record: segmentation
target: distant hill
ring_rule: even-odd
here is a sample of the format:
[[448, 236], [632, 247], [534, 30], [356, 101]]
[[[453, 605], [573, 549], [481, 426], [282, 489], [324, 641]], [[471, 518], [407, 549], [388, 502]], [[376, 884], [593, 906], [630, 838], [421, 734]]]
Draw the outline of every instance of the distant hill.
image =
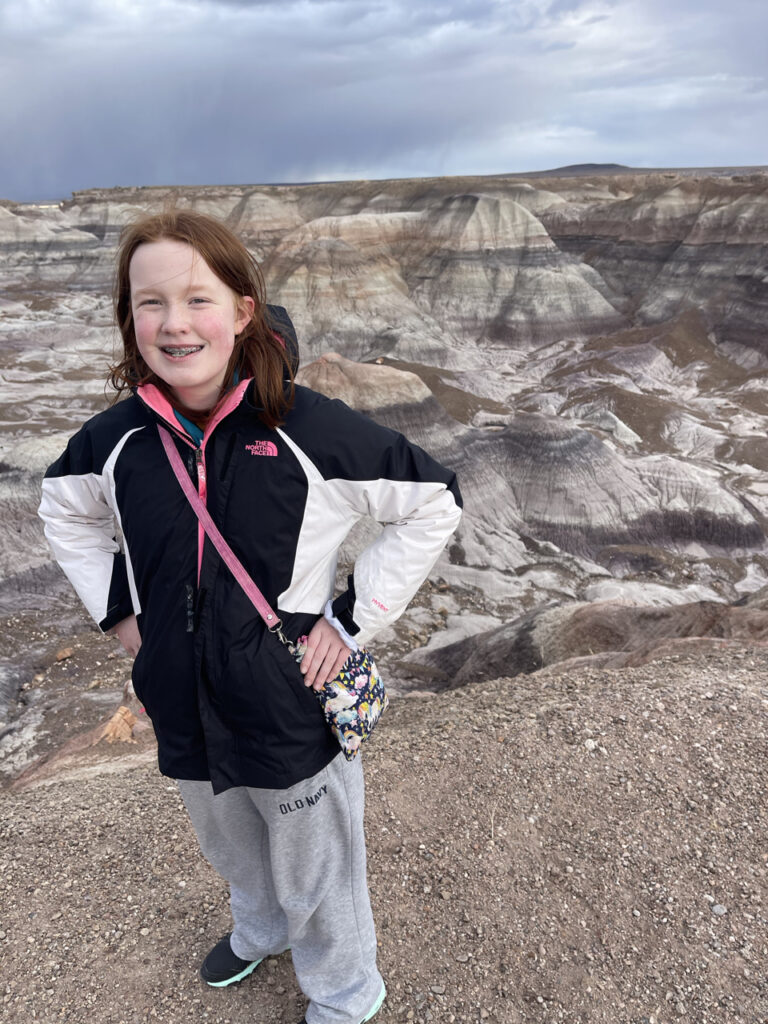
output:
[[629, 172], [633, 172], [637, 170], [628, 166], [615, 163], [580, 163], [542, 171], [534, 172], [537, 176], [556, 176], [560, 177], [585, 174], [607, 174]]
[[528, 178], [553, 177], [562, 178], [591, 175], [637, 174], [673, 174], [685, 176], [728, 176], [764, 172], [768, 169], [765, 165], [674, 168], [670, 167], [650, 168], [645, 167], [641, 168], [613, 163], [583, 163], [564, 166], [552, 169], [524, 172], [512, 172], [504, 177], [521, 177]]

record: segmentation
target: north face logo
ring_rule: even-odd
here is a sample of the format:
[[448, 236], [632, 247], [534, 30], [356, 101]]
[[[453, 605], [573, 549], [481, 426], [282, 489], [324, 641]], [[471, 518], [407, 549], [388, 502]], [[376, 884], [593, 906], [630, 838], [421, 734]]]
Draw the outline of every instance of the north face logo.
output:
[[248, 451], [253, 455], [260, 456], [277, 456], [278, 452], [277, 447], [274, 442], [261, 440], [245, 446]]

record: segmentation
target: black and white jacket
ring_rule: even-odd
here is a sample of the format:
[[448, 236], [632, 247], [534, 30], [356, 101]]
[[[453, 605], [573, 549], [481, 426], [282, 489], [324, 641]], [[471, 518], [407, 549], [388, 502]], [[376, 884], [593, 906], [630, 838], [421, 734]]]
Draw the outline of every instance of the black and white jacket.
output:
[[183, 430], [163, 394], [150, 384], [84, 424], [45, 476], [40, 512], [53, 553], [98, 625], [105, 631], [135, 612], [143, 642], [133, 668], [134, 687], [156, 730], [160, 771], [175, 778], [211, 780], [216, 793], [238, 785], [284, 789], [316, 773], [338, 753], [338, 746], [326, 726], [317, 700], [289, 653], [267, 629], [203, 532], [167, 461], [156, 427], [158, 420], [168, 426], [212, 517], [293, 638], [309, 631], [333, 594], [338, 548], [354, 523], [367, 514], [386, 525], [380, 535], [358, 556], [348, 590], [333, 601], [333, 613], [360, 644], [399, 616], [429, 572], [460, 519], [461, 499], [454, 474], [399, 434], [333, 400], [297, 385], [295, 403], [281, 428], [271, 431], [259, 420], [251, 381], [242, 381], [231, 392], [197, 446]]

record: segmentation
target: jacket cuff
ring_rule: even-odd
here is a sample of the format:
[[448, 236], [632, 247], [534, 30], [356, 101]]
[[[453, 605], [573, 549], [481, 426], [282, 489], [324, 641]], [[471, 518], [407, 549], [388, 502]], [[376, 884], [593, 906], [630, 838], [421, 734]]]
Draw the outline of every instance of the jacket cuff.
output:
[[100, 620], [98, 624], [100, 629], [105, 633], [125, 619], [135, 614], [130, 595], [126, 595], [120, 602], [112, 606], [107, 610], [107, 614], [104, 619]]
[[331, 602], [327, 601], [324, 612], [324, 618], [336, 631], [348, 648], [353, 651], [359, 651], [358, 643], [349, 635], [337, 618], [333, 616]]
[[359, 633], [360, 628], [355, 622], [352, 616], [354, 611], [355, 597], [354, 580], [353, 575], [348, 575], [348, 589], [333, 601], [331, 607], [332, 614], [340, 623], [346, 632], [352, 637]]
[[135, 613], [130, 594], [125, 556], [121, 553], [116, 553], [113, 562], [105, 616], [98, 623], [101, 630], [106, 632], [121, 621]]

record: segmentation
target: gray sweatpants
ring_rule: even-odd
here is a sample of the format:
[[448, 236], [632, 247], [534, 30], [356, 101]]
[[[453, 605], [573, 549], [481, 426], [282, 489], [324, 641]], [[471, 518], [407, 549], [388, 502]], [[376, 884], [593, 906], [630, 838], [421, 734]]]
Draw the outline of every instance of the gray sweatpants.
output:
[[348, 763], [341, 752], [328, 766], [313, 777], [285, 790], [236, 787], [214, 797], [210, 782], [177, 780], [204, 856], [230, 885], [234, 928], [230, 942], [235, 955], [250, 961], [291, 948], [295, 972], [301, 988], [310, 1001], [306, 1014], [307, 1024], [359, 1024], [378, 999], [383, 983], [376, 965], [376, 939], [366, 880], [366, 858], [363, 828], [364, 790], [361, 756]]

